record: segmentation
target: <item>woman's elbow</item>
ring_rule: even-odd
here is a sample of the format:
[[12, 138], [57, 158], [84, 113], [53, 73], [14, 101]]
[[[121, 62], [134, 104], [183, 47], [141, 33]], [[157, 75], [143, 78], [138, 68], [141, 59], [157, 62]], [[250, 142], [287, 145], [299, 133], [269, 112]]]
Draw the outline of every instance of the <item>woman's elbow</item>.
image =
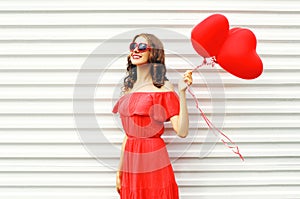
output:
[[178, 132], [177, 135], [182, 138], [186, 138], [188, 134], [188, 132]]

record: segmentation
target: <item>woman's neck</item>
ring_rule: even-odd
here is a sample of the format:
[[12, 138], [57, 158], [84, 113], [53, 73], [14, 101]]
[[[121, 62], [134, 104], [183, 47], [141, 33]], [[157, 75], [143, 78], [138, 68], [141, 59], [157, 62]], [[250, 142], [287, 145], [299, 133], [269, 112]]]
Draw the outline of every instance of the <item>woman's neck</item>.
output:
[[150, 73], [151, 68], [150, 64], [143, 64], [145, 65], [141, 65], [137, 66], [137, 79], [135, 83], [137, 84], [152, 83], [152, 78], [151, 71]]

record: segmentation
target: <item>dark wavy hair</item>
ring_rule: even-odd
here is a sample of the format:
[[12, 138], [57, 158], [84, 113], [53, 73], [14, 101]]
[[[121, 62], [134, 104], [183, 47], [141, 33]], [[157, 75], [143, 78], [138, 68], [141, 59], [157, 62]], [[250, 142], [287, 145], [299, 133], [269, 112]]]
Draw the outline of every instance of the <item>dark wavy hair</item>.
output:
[[[150, 53], [148, 60], [148, 64], [150, 65], [151, 69], [150, 71], [152, 76], [153, 85], [157, 87], [157, 88], [161, 88], [164, 84], [165, 83], [163, 82], [168, 80], [166, 76], [165, 56], [163, 44], [162, 43], [155, 35], [146, 33], [142, 33], [135, 36], [132, 41], [133, 42], [140, 36], [144, 37], [147, 41], [147, 43], [151, 46]], [[130, 90], [133, 86], [137, 79], [137, 66], [131, 63], [130, 57], [130, 53], [127, 57], [127, 75], [124, 79], [124, 84], [122, 88], [122, 92], [124, 93]]]

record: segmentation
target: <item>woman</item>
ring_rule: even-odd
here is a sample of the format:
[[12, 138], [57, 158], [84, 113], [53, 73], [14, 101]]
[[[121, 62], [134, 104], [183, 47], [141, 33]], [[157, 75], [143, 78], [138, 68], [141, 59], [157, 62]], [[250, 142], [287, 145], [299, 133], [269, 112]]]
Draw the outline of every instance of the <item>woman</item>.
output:
[[186, 71], [183, 77], [178, 83], [178, 87], [179, 97], [175, 92], [173, 87], [166, 77], [165, 56], [162, 42], [158, 38], [152, 34], [142, 33], [134, 37], [133, 41], [130, 45], [130, 52], [127, 59], [128, 63], [127, 69], [128, 75], [124, 80], [123, 95], [114, 106], [113, 113], [119, 112], [124, 130], [126, 134], [123, 141], [122, 150], [119, 169], [116, 176], [116, 188], [122, 199], [179, 199], [178, 188], [164, 141], [160, 137], [164, 131], [164, 122], [171, 121], [173, 128], [177, 135], [183, 138], [188, 135], [189, 121], [186, 100], [186, 87], [192, 84], [192, 71]]

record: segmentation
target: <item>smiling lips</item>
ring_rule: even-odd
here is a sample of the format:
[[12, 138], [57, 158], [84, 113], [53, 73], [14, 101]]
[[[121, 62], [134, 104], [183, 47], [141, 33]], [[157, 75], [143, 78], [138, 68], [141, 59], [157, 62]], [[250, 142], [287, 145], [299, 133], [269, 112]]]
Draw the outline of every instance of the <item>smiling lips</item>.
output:
[[137, 54], [133, 54], [132, 57], [134, 59], [139, 59], [143, 56]]

